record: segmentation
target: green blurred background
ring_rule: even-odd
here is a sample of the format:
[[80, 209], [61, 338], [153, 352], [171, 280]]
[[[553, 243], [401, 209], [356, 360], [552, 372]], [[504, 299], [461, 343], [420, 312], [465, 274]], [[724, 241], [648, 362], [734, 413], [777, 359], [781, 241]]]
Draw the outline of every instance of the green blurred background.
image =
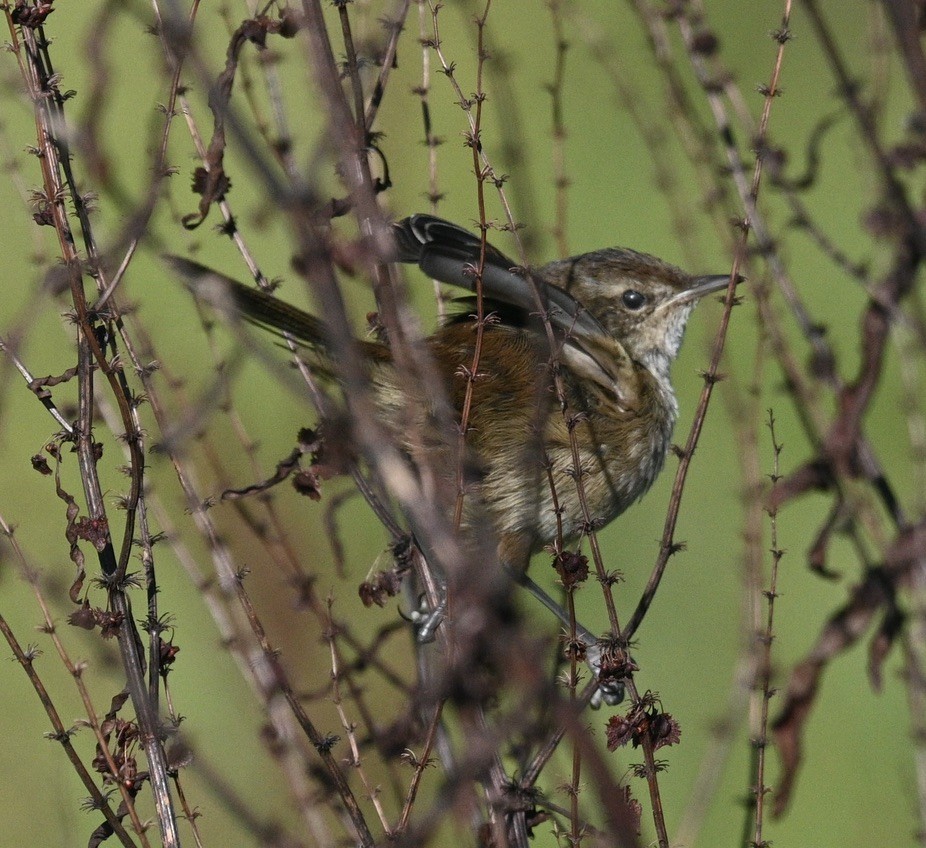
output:
[[[616, 244], [632, 246], [701, 272], [725, 272], [731, 262], [718, 235], [702, 220], [702, 195], [671, 131], [658, 74], [631, 6], [601, 1], [566, 6], [568, 52], [564, 93], [571, 252]], [[675, 833], [734, 685], [743, 627], [740, 450], [722, 396], [716, 396], [691, 472], [677, 536], [689, 545], [675, 558], [635, 648], [642, 688], [654, 688], [682, 727], [682, 745], [659, 752], [669, 765], [661, 780], [670, 833]], [[917, 798], [909, 717], [895, 656], [887, 661], [884, 692], [875, 695], [866, 681], [864, 646], [837, 660], [828, 673], [806, 736], [806, 761], [791, 811], [765, 831], [778, 848], [917, 844]], [[109, 27], [100, 26], [101, 2], [59, 2], [46, 27], [63, 88], [77, 91], [67, 108], [78, 126], [98, 108], [109, 176], [127, 198], [136, 199], [147, 180], [166, 90], [158, 41], [147, 32], [152, 12], [143, 5], [114, 6]], [[260, 814], [296, 823], [280, 773], [260, 743], [261, 710], [220, 641], [207, 610], [165, 545], [157, 571], [181, 652], [170, 686], [201, 765], [216, 771]], [[483, 142], [498, 170], [512, 175], [505, 187], [519, 219], [529, 225], [531, 261], [539, 263], [556, 257], [549, 231], [554, 207], [550, 105], [555, 36], [543, 2], [502, 2], [492, 7], [487, 29], [501, 74], [488, 76]], [[30, 106], [21, 95], [15, 58], [3, 54], [0, 159], [19, 164], [0, 179], [0, 228], [3, 250], [0, 333], [27, 322], [22, 357], [35, 374], [57, 373], [72, 365], [64, 303], [42, 293], [41, 280], [56, 258], [53, 232], [35, 227], [23, 195], [40, 185], [36, 160], [22, 151], [35, 142]], [[84, 792], [57, 745], [41, 738], [49, 726], [22, 671], [10, 662], [0, 676], [5, 731], [0, 742], [0, 845], [83, 846], [97, 820], [78, 808]], [[58, 600], [72, 577], [64, 538], [64, 510], [49, 480], [30, 470], [29, 459], [55, 431], [52, 420], [4, 363], [0, 416], [0, 509]], [[814, 495], [783, 511], [778, 523], [783, 559], [774, 650], [775, 682], [780, 686], [859, 574], [849, 542], [835, 541], [829, 562], [842, 579], [828, 583], [808, 573], [803, 555], [830, 504]], [[410, 92], [422, 75], [414, 4], [379, 122], [394, 187], [383, 198], [396, 217], [426, 208], [427, 164], [418, 100]], [[198, 319], [190, 299], [146, 250], [126, 277], [125, 293], [156, 337], [165, 367], [182, 376], [193, 399], [210, 385], [212, 375]], [[333, 573], [321, 523], [323, 504], [311, 504], [286, 489], [276, 501], [291, 527], [301, 528], [320, 596], [334, 595], [338, 614], [381, 625], [397, 611], [360, 608], [354, 590], [385, 544], [382, 531], [356, 500], [341, 515], [350, 571], [346, 582]], [[859, 227], [874, 185], [850, 120], [843, 118], [828, 135], [819, 179], [807, 197], [817, 219], [856, 260], [883, 261], [879, 248]], [[846, 376], [857, 364], [857, 318], [864, 294], [786, 224], [788, 212], [771, 200], [767, 213], [780, 229], [782, 253], [815, 319], [826, 323]], [[781, 97], [773, 105], [771, 137], [789, 150], [799, 171], [808, 137], [823, 115], [840, 112], [833, 82], [799, 7], [785, 54]], [[768, 34], [780, 24], [781, 4], [707, 0], [707, 17], [755, 116], [763, 103], [755, 88], [769, 79], [777, 45]], [[316, 628], [293, 608], [292, 591], [246, 538], [237, 547], [252, 572], [247, 584], [285, 658], [298, 658], [297, 681], [323, 680], [329, 660]], [[627, 575], [618, 598], [626, 620], [655, 559], [675, 463], [644, 500], [601, 533], [609, 563]], [[234, 399], [268, 469], [287, 452], [297, 428], [313, 420], [309, 408], [249, 363], [233, 376]], [[887, 79], [874, 79], [870, 64], [888, 35], [872, 3], [828, 1], [822, 5], [859, 78], [890, 92], [885, 128], [899, 139], [909, 107], [899, 69], [887, 61]], [[283, 220], [272, 218], [247, 159], [233, 142], [228, 163], [238, 223], [267, 274], [285, 278], [284, 297], [307, 303], [289, 269], [291, 250]], [[440, 214], [464, 224], [478, 217], [470, 154], [462, 142], [465, 120], [444, 77], [433, 73], [431, 104], [439, 148]], [[153, 223], [161, 246], [182, 254], [195, 247], [203, 260], [242, 276], [229, 244], [215, 233], [216, 215], [191, 236], [175, 220], [196, 207], [188, 184], [195, 161], [182, 121], [175, 122], [170, 162], [180, 169]], [[81, 705], [37, 625], [39, 610], [7, 555], [0, 571], [0, 610], [23, 642], [36, 642], [45, 652], [38, 665], [66, 722], [81, 716]], [[606, 44], [638, 109], [665, 139], [663, 156], [695, 228], [684, 250], [673, 225], [673, 204], [657, 184], [651, 152], [587, 44], [588, 29]], [[750, 744], [741, 724], [697, 846], [740, 845]], [[867, 425], [907, 508], [917, 509], [894, 360]], [[682, 407], [677, 440], [687, 433], [721, 308], [712, 302], [699, 308], [674, 373]], [[276, 43], [298, 157], [306, 155], [320, 132], [318, 111], [298, 45]], [[474, 89], [475, 6], [451, 2], [439, 12], [444, 46], [467, 93]], [[209, 844], [254, 845], [195, 767], [186, 784]], [[72, 657], [89, 660], [87, 678], [102, 713], [121, 684], [113, 647], [63, 626]], [[808, 448], [778, 374], [770, 369], [761, 404], [775, 410], [784, 472], [806, 460]], [[744, 385], [752, 375], [757, 326], [747, 287], [745, 306], [735, 311], [725, 367]], [[74, 163], [85, 190], [100, 192], [94, 221], [103, 244], [125, 223], [132, 205], [96, 186], [78, 154]], [[227, 38], [226, 22], [244, 18], [244, 7], [205, 5], [198, 15], [204, 45], [219, 71]], [[168, 461], [151, 457], [151, 481], [185, 533], [190, 522]], [[107, 437], [110, 506], [124, 489], [117, 444]], [[362, 280], [345, 284], [360, 321], [374, 303]], [[358, 39], [374, 35], [379, 8], [357, 3]], [[188, 73], [201, 127], [210, 127], [201, 80]], [[590, 592], [582, 620], [595, 630], [605, 625], [596, 593]], [[501, 139], [517, 123], [521, 136], [516, 158], [506, 157]], [[73, 457], [65, 460], [65, 486], [79, 491]], [[428, 285], [419, 286], [423, 321], [433, 314]], [[232, 512], [217, 510], [217, 521], [231, 535], [236, 527]], [[221, 488], [203, 467], [203, 495]], [[102, 98], [90, 93], [103, 72], [110, 74]], [[251, 482], [250, 467], [242, 460], [237, 485]], [[765, 474], [772, 470], [769, 439], [762, 448]], [[217, 421], [211, 430], [218, 445], [228, 424]], [[548, 570], [538, 559], [534, 572], [551, 586]], [[490, 216], [501, 217], [501, 208], [490, 192]], [[555, 844], [541, 826], [536, 844]], [[93, 747], [85, 730], [77, 741], [87, 752]], [[600, 733], [607, 716], [588, 716]], [[189, 543], [208, 569], [201, 544]], [[58, 623], [70, 612], [59, 599]], [[619, 751], [622, 765], [640, 758]]]

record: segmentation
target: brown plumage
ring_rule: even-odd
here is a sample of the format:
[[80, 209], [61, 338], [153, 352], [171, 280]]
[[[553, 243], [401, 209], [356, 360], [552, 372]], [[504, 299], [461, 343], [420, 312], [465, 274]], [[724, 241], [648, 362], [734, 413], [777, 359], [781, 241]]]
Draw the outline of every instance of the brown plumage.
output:
[[[548, 465], [561, 510], [562, 534], [567, 541], [579, 536], [586, 522], [576, 485], [570, 431], [572, 425], [583, 469], [582, 483], [590, 516], [601, 525], [613, 519], [646, 492], [662, 468], [677, 415], [677, 404], [668, 374], [691, 310], [699, 298], [726, 287], [729, 275], [694, 277], [652, 256], [614, 247], [547, 264], [532, 273], [557, 341], [556, 356], [568, 407], [564, 416], [553, 387], [548, 336], [537, 317], [536, 296], [522, 269], [489, 245], [481, 275], [485, 313], [496, 312], [499, 320], [484, 325], [478, 379], [474, 382], [468, 436], [480, 482], [464, 514], [464, 526], [474, 523], [477, 515], [487, 515], [498, 535], [500, 559], [517, 571], [525, 569], [530, 555], [556, 538], [557, 524], [547, 470]], [[416, 263], [428, 274], [447, 283], [474, 290], [481, 245], [478, 237], [441, 219], [418, 214], [395, 224], [398, 261]], [[290, 334], [310, 346], [324, 372], [337, 373], [327, 356], [324, 324], [311, 315], [186, 260], [172, 258], [173, 265], [198, 293], [216, 282], [241, 314], [256, 324]], [[472, 365], [476, 335], [473, 321], [460, 315], [439, 327], [427, 341], [439, 373], [445, 376], [448, 395], [459, 417], [467, 383], [456, 374]], [[378, 406], [400, 445], [406, 437], [408, 406], [387, 345], [365, 341], [361, 347]]]

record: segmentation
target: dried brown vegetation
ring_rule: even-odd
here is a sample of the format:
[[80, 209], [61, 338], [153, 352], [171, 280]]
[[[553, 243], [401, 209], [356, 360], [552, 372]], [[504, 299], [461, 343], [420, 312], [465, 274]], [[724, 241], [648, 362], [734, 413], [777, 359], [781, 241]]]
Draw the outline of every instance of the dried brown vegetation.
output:
[[[911, 733], [906, 833], [926, 832], [926, 677], [926, 421], [923, 404], [926, 333], [919, 283], [926, 245], [920, 170], [926, 159], [926, 63], [921, 5], [905, 0], [843, 4], [870, 17], [867, 43], [850, 43], [831, 3], [784, 0], [768, 21], [740, 21], [730, 39], [729, 8], [695, 0], [621, 5], [632, 40], [603, 7], [555, 0], [527, 11], [429, 2], [281, 2], [223, 12], [153, 0], [151, 8], [104, 1], [65, 11], [61, 1], [3, 3], [10, 47], [3, 55], [1, 155], [22, 202], [6, 225], [0, 380], [7, 490], [0, 495], [2, 569], [20, 574], [42, 619], [37, 645], [26, 645], [9, 583], [0, 586], [0, 627], [93, 811], [77, 844], [227, 844], [198, 809], [208, 797], [236, 838], [272, 846], [476, 844], [695, 845], [715, 811], [742, 822], [740, 844], [767, 845], [769, 822], [805, 791], [800, 773], [826, 672], [858, 641], [867, 644], [870, 688], [905, 690]], [[473, 303], [474, 361], [459, 365], [456, 417], [425, 345], [421, 316], [451, 308], [439, 287], [429, 302], [393, 264], [390, 221], [425, 206], [452, 218], [451, 207], [525, 267], [540, 264], [545, 230], [558, 257], [593, 247], [574, 231], [600, 225], [613, 199], [629, 221], [658, 206], [686, 267], [726, 271], [750, 281], [716, 309], [698, 397], [685, 392], [662, 529], [649, 569], [629, 555], [635, 513], [618, 518], [616, 544], [589, 512], [577, 544], [559, 537], [532, 567], [559, 585], [569, 625], [542, 619], [500, 569], [493, 536], [459, 530], [477, 473], [466, 463], [465, 434], [478, 421], [481, 332], [495, 318]], [[666, 574], [687, 545], [727, 612], [716, 628], [741, 629], [726, 716], [708, 742], [691, 796], [666, 798], [664, 774], [676, 750], [706, 736], [664, 693], [678, 683], [645, 661]], [[301, 282], [325, 324], [328, 362], [320, 371], [290, 338], [267, 339], [182, 290], [163, 254], [192, 254], [270, 292], [285, 272], [284, 298], [298, 301]], [[404, 440], [382, 425], [368, 388], [354, 305], [362, 299], [370, 334], [387, 343], [410, 423]], [[777, 657], [783, 567], [792, 587], [811, 584], [823, 599], [798, 631], [801, 662]], [[715, 666], [713, 634], [693, 625], [700, 599], [673, 601], [667, 640], [689, 665]], [[646, 196], [603, 183], [626, 166], [605, 114], [615, 113], [649, 158]], [[608, 149], [600, 183], [575, 190], [571, 128], [599, 109], [603, 118], [584, 143]], [[526, 101], [514, 64], [532, 52], [511, 21], [544, 15], [542, 98]], [[599, 683], [587, 670], [583, 625], [598, 635], [602, 681], [626, 687], [623, 705], [592, 713]], [[735, 748], [751, 752], [744, 814], [717, 789]], [[723, 472], [695, 484], [706, 421], [725, 433]], [[795, 34], [813, 47], [817, 78], [786, 79]], [[702, 500], [724, 534], [677, 528]], [[79, 55], [90, 70], [75, 99], [57, 68]], [[443, 606], [426, 643], [403, 617]], [[140, 25], [149, 29], [136, 65], [116, 48]], [[230, 766], [216, 768], [208, 730], [233, 741]], [[77, 800], [49, 794], [33, 801], [36, 821]], [[216, 662], [243, 682], [233, 697], [211, 672]], [[837, 150], [861, 175], [826, 170]], [[173, 684], [185, 662], [196, 670], [178, 698]], [[571, 497], [583, 505], [583, 469], [577, 460]], [[737, 78], [746, 50], [761, 81]], [[577, 53], [590, 77], [574, 84], [569, 64]], [[723, 602], [732, 584], [742, 586], [739, 604]], [[662, 510], [658, 493], [636, 510]], [[564, 402], [564, 433], [577, 426]]]

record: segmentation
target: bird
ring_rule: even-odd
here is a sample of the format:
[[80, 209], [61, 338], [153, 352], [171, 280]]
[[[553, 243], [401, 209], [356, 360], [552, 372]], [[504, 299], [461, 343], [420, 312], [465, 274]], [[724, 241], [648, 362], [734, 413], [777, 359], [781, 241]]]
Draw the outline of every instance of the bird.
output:
[[[517, 577], [525, 574], [533, 553], [578, 541], [591, 528], [608, 524], [645, 494], [663, 468], [678, 415], [678, 403], [670, 375], [690, 314], [699, 300], [741, 281], [730, 274], [693, 275], [655, 256], [622, 247], [609, 247], [554, 261], [536, 268], [521, 267], [474, 232], [430, 214], [416, 214], [392, 224], [395, 262], [416, 265], [429, 277], [471, 292], [427, 339], [427, 347], [458, 419], [464, 404], [468, 381], [459, 375], [473, 364], [477, 336], [472, 296], [480, 292], [483, 314], [477, 377], [470, 381], [471, 402], [465, 437], [477, 481], [462, 515], [462, 531], [481, 532], [488, 521], [497, 541], [498, 560]], [[252, 323], [295, 338], [312, 353], [312, 360], [322, 375], [336, 380], [338, 370], [329, 353], [325, 322], [261, 290], [245, 285], [185, 258], [171, 256], [171, 264], [196, 292], [217, 280], [239, 314]], [[377, 410], [397, 443], [411, 454], [402, 382], [387, 342], [366, 339], [357, 343]]]
[[[691, 310], [702, 297], [729, 287], [730, 273], [696, 276], [651, 255], [624, 248], [608, 248], [554, 261], [528, 273], [495, 248], [486, 244], [481, 276], [484, 310], [500, 317], [483, 335], [479, 366], [483, 378], [475, 383], [470, 424], [473, 451], [482, 462], [481, 498], [498, 534], [500, 560], [521, 572], [532, 554], [551, 544], [559, 534], [567, 541], [576, 539], [589, 522], [606, 525], [647, 492], [663, 467], [679, 411], [670, 375]], [[394, 224], [398, 262], [417, 264], [429, 277], [474, 291], [483, 239], [468, 231], [435, 216], [417, 214]], [[431, 337], [431, 346], [443, 374], [472, 359], [473, 333], [468, 314], [453, 317]], [[550, 385], [550, 345], [537, 316], [539, 301], [557, 338], [556, 354], [568, 413], [564, 415]], [[551, 476], [536, 473], [534, 482], [525, 486], [524, 457], [532, 438]], [[586, 507], [580, 503], [571, 437], [577, 441]], [[463, 387], [459, 380], [453, 386], [453, 404], [459, 409]]]

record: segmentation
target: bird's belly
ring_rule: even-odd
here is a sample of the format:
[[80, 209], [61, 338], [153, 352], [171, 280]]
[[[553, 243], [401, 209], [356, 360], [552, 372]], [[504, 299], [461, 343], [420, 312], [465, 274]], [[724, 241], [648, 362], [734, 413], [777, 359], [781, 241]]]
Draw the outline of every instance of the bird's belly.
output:
[[548, 463], [522, 461], [523, 472], [513, 476], [509, 462], [502, 469], [492, 463], [481, 488], [484, 504], [491, 513], [499, 535], [524, 534], [533, 538], [532, 548], [536, 551], [558, 538], [569, 541], [581, 536], [589, 529], [599, 529], [624, 511], [648, 490], [662, 468], [670, 440], [671, 428], [665, 426], [645, 428], [641, 426], [632, 433], [621, 432], [621, 438], [592, 441], [590, 432], [579, 427], [575, 435], [582, 474], [576, 474], [572, 444], [549, 441], [544, 445]]

